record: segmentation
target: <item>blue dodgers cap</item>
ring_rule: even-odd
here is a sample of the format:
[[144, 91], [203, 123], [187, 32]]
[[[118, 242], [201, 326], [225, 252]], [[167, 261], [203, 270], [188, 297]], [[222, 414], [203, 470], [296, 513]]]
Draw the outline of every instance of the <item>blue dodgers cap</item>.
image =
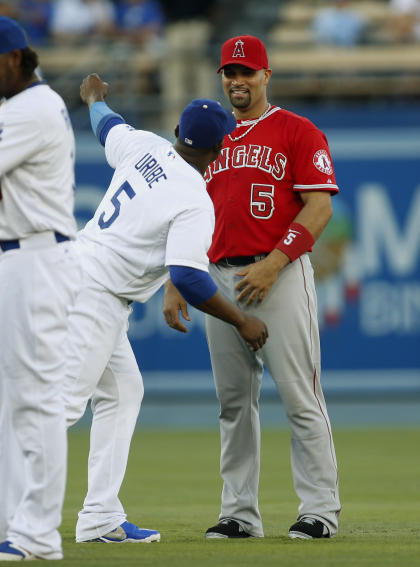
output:
[[180, 117], [179, 132], [179, 138], [185, 144], [194, 148], [209, 148], [215, 145], [236, 128], [236, 120], [232, 113], [226, 110], [219, 102], [209, 99], [195, 99], [185, 108]]
[[0, 54], [8, 53], [16, 49], [22, 49], [28, 46], [27, 38], [23, 29], [15, 20], [5, 16], [0, 16]]

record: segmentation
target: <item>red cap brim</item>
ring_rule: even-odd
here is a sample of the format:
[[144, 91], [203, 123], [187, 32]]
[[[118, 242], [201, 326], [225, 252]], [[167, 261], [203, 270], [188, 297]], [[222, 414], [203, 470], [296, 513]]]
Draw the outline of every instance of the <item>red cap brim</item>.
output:
[[259, 70], [265, 68], [260, 65], [258, 65], [250, 63], [245, 64], [244, 62], [239, 62], [237, 58], [225, 62], [222, 66], [218, 68], [217, 73], [221, 72], [225, 66], [234, 64], [236, 65], [240, 65], [244, 67], [250, 68], [254, 70]]

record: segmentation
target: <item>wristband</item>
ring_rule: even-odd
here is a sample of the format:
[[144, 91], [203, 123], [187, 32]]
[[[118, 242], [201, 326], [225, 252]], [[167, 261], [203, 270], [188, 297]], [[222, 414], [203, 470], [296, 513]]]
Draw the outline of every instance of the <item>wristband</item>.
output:
[[102, 145], [105, 146], [105, 140], [111, 128], [116, 125], [121, 123], [125, 123], [124, 119], [120, 115], [113, 112], [105, 102], [98, 101], [92, 104], [90, 108], [90, 115], [91, 125], [94, 133]]
[[311, 251], [312, 247], [315, 242], [315, 240], [309, 230], [301, 224], [296, 222], [292, 222], [280, 241], [276, 244], [276, 248], [280, 250], [286, 254], [292, 262], [306, 252]]

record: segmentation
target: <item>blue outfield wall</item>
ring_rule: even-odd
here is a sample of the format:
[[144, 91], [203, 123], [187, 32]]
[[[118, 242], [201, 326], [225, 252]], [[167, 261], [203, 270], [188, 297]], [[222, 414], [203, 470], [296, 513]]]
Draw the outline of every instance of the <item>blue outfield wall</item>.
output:
[[[340, 195], [333, 199], [334, 217], [312, 254], [316, 268], [322, 348], [323, 378], [326, 391], [338, 395], [360, 394], [377, 396], [381, 394], [419, 396], [420, 392], [420, 124], [409, 125], [403, 112], [399, 121], [394, 111], [391, 127], [379, 126], [377, 117], [373, 112], [371, 128], [367, 112], [362, 126], [338, 128], [339, 116], [335, 121], [335, 127], [319, 125], [327, 134], [334, 160]], [[158, 292], [146, 305], [135, 304], [131, 319], [129, 335], [146, 384], [149, 394], [195, 394], [213, 392], [209, 359], [204, 333], [204, 316], [192, 308], [188, 335], [180, 334], [167, 327], [161, 312], [162, 292]], [[103, 150], [91, 133], [77, 134], [76, 190], [76, 213], [80, 227], [92, 215], [112, 175], [112, 171], [106, 163]], [[270, 394], [274, 392], [271, 380], [264, 378], [263, 393]], [[352, 112], [341, 114], [341, 122], [346, 124], [350, 122]]]

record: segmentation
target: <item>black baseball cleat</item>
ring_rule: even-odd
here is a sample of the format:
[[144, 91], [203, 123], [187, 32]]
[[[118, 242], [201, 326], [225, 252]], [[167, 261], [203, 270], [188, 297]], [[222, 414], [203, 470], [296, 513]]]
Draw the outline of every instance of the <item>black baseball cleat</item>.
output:
[[288, 536], [293, 539], [309, 539], [330, 538], [330, 532], [327, 526], [320, 521], [314, 518], [310, 517], [303, 517], [290, 527]]
[[206, 532], [206, 538], [208, 539], [241, 538], [246, 538], [253, 537], [247, 533], [237, 521], [231, 519], [227, 519], [221, 521], [215, 526], [209, 528]]

